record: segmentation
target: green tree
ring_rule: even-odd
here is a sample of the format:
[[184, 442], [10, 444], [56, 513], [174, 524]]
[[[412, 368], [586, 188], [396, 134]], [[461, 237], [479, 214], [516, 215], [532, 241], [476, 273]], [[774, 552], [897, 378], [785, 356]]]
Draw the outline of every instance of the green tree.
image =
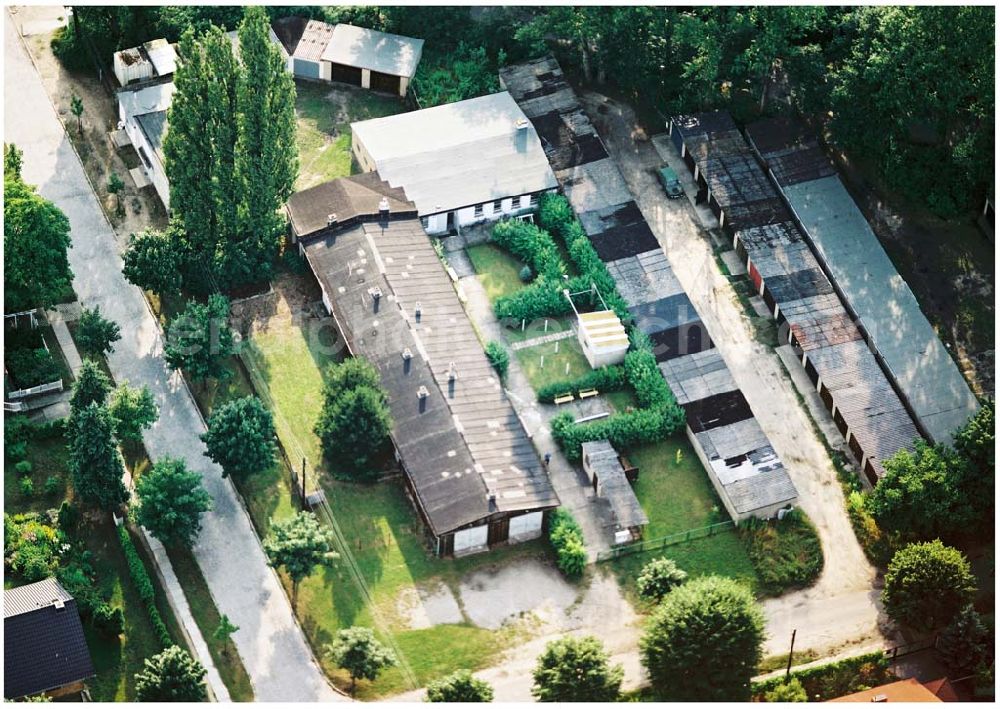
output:
[[124, 470], [114, 437], [114, 422], [106, 407], [93, 402], [71, 414], [69, 425], [69, 466], [75, 492], [84, 502], [108, 511], [116, 509], [129, 498], [122, 479]]
[[777, 703], [808, 702], [808, 695], [800, 681], [797, 678], [793, 677], [785, 682], [778, 685], [773, 689], [765, 694], [765, 702]]
[[685, 582], [688, 574], [678, 567], [675, 562], [665, 557], [661, 557], [650, 561], [645, 564], [636, 580], [636, 585], [639, 596], [657, 603], [674, 588]]
[[886, 472], [866, 501], [868, 509], [881, 528], [921, 539], [929, 539], [946, 534], [969, 520], [969, 509], [957, 486], [955, 471], [961, 463], [952, 451], [943, 446], [933, 446], [923, 441], [917, 441], [914, 452], [902, 449], [883, 463]]
[[91, 309], [84, 308], [78, 321], [74, 340], [83, 355], [96, 358], [114, 351], [113, 344], [121, 339], [120, 329], [117, 323], [101, 316], [99, 305]]
[[159, 411], [151, 392], [145, 385], [137, 388], [129, 386], [126, 382], [116, 387], [112, 393], [109, 404], [109, 410], [115, 422], [115, 435], [122, 441], [140, 441], [142, 437], [142, 431], [149, 428], [158, 419]]
[[240, 629], [239, 626], [234, 625], [230, 620], [227, 615], [223, 614], [220, 619], [219, 624], [213, 632], [213, 638], [217, 641], [223, 644], [223, 652], [226, 653], [229, 639], [236, 632]]
[[612, 702], [617, 701], [623, 676], [622, 665], [610, 665], [608, 653], [599, 639], [592, 636], [577, 637], [568, 636], [549, 643], [539, 657], [533, 675], [532, 695], [542, 702]]
[[227, 258], [227, 270], [234, 271], [230, 275], [236, 282], [248, 282], [267, 275], [278, 250], [283, 222], [279, 210], [291, 194], [298, 171], [298, 151], [296, 143], [295, 85], [278, 48], [270, 41], [270, 25], [265, 8], [258, 6], [249, 6], [239, 29], [240, 60], [242, 64], [237, 91], [238, 132], [236, 169], [242, 189], [241, 226], [242, 241], [231, 251], [239, 256]]
[[11, 173], [5, 171], [4, 186], [4, 284], [5, 306], [9, 312], [37, 307], [50, 308], [58, 302], [64, 293], [70, 289], [73, 276], [66, 252], [71, 247], [69, 220], [54, 204], [38, 195], [35, 188], [26, 184]]
[[82, 136], [82, 116], [84, 112], [84, 105], [81, 98], [74, 93], [71, 97], [70, 106], [71, 113], [78, 119], [78, 131]]
[[340, 630], [332, 643], [326, 646], [325, 651], [326, 656], [339, 667], [348, 671], [351, 678], [350, 690], [353, 696], [358, 679], [374, 680], [382, 670], [395, 665], [397, 661], [391, 650], [380, 643], [370, 628], [356, 626]]
[[143, 702], [200, 702], [208, 700], [204, 680], [206, 671], [202, 665], [184, 650], [174, 644], [153, 657], [145, 659], [143, 669], [135, 675], [136, 700]]
[[120, 193], [124, 189], [125, 185], [120, 176], [115, 172], [111, 172], [107, 184], [107, 189], [109, 193], [115, 196], [116, 200], [116, 212], [120, 214], [123, 212]]
[[427, 701], [434, 703], [446, 702], [479, 703], [487, 703], [492, 702], [494, 695], [494, 690], [488, 682], [475, 678], [469, 670], [459, 670], [427, 685]]
[[954, 436], [954, 447], [959, 457], [966, 462], [956, 470], [960, 476], [958, 483], [963, 498], [970, 507], [975, 524], [974, 534], [987, 535], [991, 539], [994, 532], [995, 516], [995, 421], [994, 412], [995, 402], [991, 399], [982, 403], [980, 409]]
[[453, 51], [426, 58], [422, 61], [414, 78], [413, 87], [422, 108], [460, 101], [493, 93], [499, 90], [497, 75], [484, 47], [461, 43]]
[[964, 674], [973, 670], [985, 660], [988, 660], [991, 653], [991, 632], [970, 603], [962, 608], [936, 640], [935, 648], [942, 663], [954, 672]]
[[761, 647], [764, 637], [764, 617], [749, 589], [732, 579], [708, 576], [695, 579], [676, 588], [665, 597], [654, 614], [640, 645], [642, 659], [657, 695], [674, 701], [747, 701], [750, 697], [750, 683], [761, 658]]
[[920, 630], [932, 629], [948, 623], [975, 596], [976, 586], [968, 562], [962, 553], [935, 540], [931, 542], [910, 544], [895, 553], [887, 569], [882, 597], [887, 614], [896, 621]]
[[123, 263], [123, 274], [127, 280], [142, 289], [152, 291], [161, 295], [168, 295], [180, 292], [182, 286], [181, 267], [182, 260], [179, 230], [175, 222], [164, 232], [146, 231], [131, 235], [127, 246], [122, 255]]
[[365, 469], [372, 458], [384, 445], [388, 439], [392, 424], [385, 394], [378, 384], [378, 375], [372, 366], [361, 358], [353, 358], [331, 368], [329, 377], [324, 389], [324, 404], [314, 430], [320, 438], [325, 455], [332, 458], [349, 461], [355, 472], [363, 478], [371, 477], [373, 473]]
[[21, 179], [21, 175], [23, 160], [23, 152], [14, 144], [8, 144], [4, 143], [4, 176], [19, 180]]
[[319, 565], [331, 565], [339, 556], [333, 549], [333, 534], [331, 530], [324, 528], [311, 512], [300, 512], [281, 521], [272, 521], [269, 531], [263, 542], [264, 550], [272, 567], [279, 568], [283, 567], [293, 583], [293, 606], [297, 605], [298, 584]]
[[272, 414], [257, 397], [249, 396], [226, 403], [216, 409], [209, 418], [207, 431], [200, 437], [206, 444], [208, 457], [223, 468], [223, 477], [230, 475], [248, 475], [268, 470], [273, 466], [277, 450]]
[[82, 364], [73, 387], [73, 391], [70, 401], [71, 412], [78, 412], [94, 402], [103, 407], [111, 390], [111, 382], [94, 360], [88, 358], [83, 360]]
[[151, 469], [139, 477], [135, 488], [139, 503], [137, 514], [137, 521], [166, 546], [190, 548], [195, 542], [200, 531], [202, 514], [212, 508], [212, 498], [204, 488], [200, 473], [188, 470], [183, 460], [166, 457], [155, 462]]
[[172, 369], [182, 369], [195, 381], [203, 381], [209, 378], [223, 379], [228, 375], [223, 360], [234, 353], [234, 338], [228, 324], [229, 302], [225, 296], [211, 295], [206, 305], [190, 300], [184, 311], [169, 324], [163, 357]]

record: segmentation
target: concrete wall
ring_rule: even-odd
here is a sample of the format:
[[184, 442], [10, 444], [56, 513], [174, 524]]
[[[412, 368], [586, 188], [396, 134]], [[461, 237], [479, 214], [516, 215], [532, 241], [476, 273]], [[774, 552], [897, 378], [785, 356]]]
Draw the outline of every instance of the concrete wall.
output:
[[[464, 207], [453, 212], [455, 223], [460, 227], [498, 220], [507, 217], [517, 216], [534, 211], [537, 207], [531, 205], [531, 195], [522, 195], [517, 197], [500, 199], [500, 209], [494, 209], [494, 200], [479, 205], [481, 211], [477, 214], [476, 206]], [[439, 214], [429, 215], [422, 218], [426, 220], [425, 229], [429, 234], [442, 234], [447, 232], [447, 221], [448, 211]], [[361, 156], [357, 158], [360, 164], [364, 167]]]

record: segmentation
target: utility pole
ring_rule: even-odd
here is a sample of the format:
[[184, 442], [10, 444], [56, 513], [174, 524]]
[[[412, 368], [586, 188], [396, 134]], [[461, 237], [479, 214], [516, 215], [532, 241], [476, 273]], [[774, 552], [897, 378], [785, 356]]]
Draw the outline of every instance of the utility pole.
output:
[[786, 670], [786, 681], [789, 676], [790, 678], [790, 673], [792, 665], [794, 648], [795, 641], [797, 629], [793, 629], [790, 648]]
[[301, 499], [302, 511], [307, 511], [307, 503], [306, 480], [306, 460], [304, 456], [302, 460], [301, 495]]

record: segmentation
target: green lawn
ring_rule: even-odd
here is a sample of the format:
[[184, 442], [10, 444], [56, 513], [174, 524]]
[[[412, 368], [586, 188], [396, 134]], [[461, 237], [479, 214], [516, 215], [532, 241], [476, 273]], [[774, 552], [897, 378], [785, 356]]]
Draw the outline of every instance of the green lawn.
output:
[[[642, 446], [626, 452], [630, 461], [639, 468], [639, 478], [634, 486], [635, 492], [650, 521], [644, 532], [644, 539], [651, 540], [727, 520], [728, 516], [717, 496], [700, 461], [684, 435], [676, 435], [657, 444]], [[732, 577], [745, 581], [756, 589], [758, 582], [754, 568], [744, 547], [733, 529], [715, 535], [649, 552], [627, 556], [610, 562], [616, 570], [626, 590], [631, 594], [634, 590], [634, 580], [643, 565], [651, 559], [663, 556], [673, 559], [692, 576], [715, 574]]]
[[299, 149], [300, 169], [295, 188], [301, 190], [329, 180], [352, 174], [351, 132], [350, 122], [390, 115], [404, 111], [405, 107], [401, 100], [364, 91], [298, 81], [296, 103], [297, 127], [296, 141]]
[[[331, 345], [333, 332], [325, 326], [321, 333], [290, 318], [275, 317], [244, 341], [252, 375], [249, 379], [234, 360], [229, 366], [233, 374], [222, 387], [194, 387], [205, 415], [222, 402], [256, 391], [273, 411], [280, 441], [296, 469], [304, 456], [311, 476], [319, 480], [384, 625], [421, 685], [461, 668], [476, 669], [490, 665], [514, 641], [514, 630], [490, 631], [462, 623], [411, 631], [397, 609], [399, 593], [423, 583], [455, 585], [462, 572], [516, 555], [548, 555], [544, 542], [516, 546], [498, 553], [459, 560], [437, 560], [425, 545], [425, 533], [398, 477], [369, 486], [338, 480], [321, 457], [320, 442], [312, 430], [322, 406], [323, 370], [341, 357]], [[297, 614], [318, 656], [339, 629], [357, 625], [377, 627], [366, 597], [342, 560], [329, 569], [322, 569], [300, 584]], [[297, 500], [293, 499], [289, 466], [282, 458], [272, 470], [235, 480], [260, 536], [266, 535], [271, 520], [284, 518], [297, 510]], [[399, 667], [386, 671], [375, 683], [359, 682], [358, 697], [378, 698], [410, 689]], [[325, 670], [343, 688], [350, 684], [346, 675], [324, 661]]]
[[520, 322], [511, 323], [509, 327], [505, 325], [504, 332], [509, 343], [513, 343], [540, 337], [553, 332], [561, 332], [573, 329], [574, 316], [562, 316], [553, 318], [543, 318], [525, 323], [522, 331]]
[[467, 247], [466, 251], [479, 279], [483, 286], [491, 303], [502, 297], [511, 295], [524, 287], [519, 274], [524, 265], [505, 250], [491, 243]]
[[[58, 434], [48, 438], [29, 440], [26, 459], [32, 464], [32, 470], [29, 476], [32, 480], [34, 491], [30, 496], [23, 495], [20, 486], [20, 479], [24, 476], [16, 475], [12, 464], [5, 466], [4, 489], [5, 510], [21, 512], [39, 512], [58, 507], [66, 496], [69, 483], [68, 461], [69, 455], [62, 435]], [[59, 482], [58, 490], [53, 494], [46, 494], [44, 490], [46, 480], [50, 477], [55, 477]]]
[[579, 377], [589, 372], [591, 368], [576, 338], [571, 337], [560, 340], [517, 350], [515, 354], [521, 367], [535, 391], [552, 382]]

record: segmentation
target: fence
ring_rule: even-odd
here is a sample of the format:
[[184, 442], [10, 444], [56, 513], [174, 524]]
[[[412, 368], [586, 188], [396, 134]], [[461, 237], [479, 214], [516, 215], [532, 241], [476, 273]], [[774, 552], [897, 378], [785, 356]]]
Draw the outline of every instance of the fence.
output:
[[712, 536], [721, 532], [735, 527], [735, 523], [730, 520], [705, 527], [688, 530], [651, 540], [643, 540], [636, 543], [614, 547], [597, 555], [597, 562], [601, 562], [616, 559], [623, 556], [655, 550], [698, 539]]
[[62, 379], [48, 383], [29, 388], [12, 391], [7, 394], [7, 399], [20, 399], [55, 391], [62, 391], [64, 387]]

